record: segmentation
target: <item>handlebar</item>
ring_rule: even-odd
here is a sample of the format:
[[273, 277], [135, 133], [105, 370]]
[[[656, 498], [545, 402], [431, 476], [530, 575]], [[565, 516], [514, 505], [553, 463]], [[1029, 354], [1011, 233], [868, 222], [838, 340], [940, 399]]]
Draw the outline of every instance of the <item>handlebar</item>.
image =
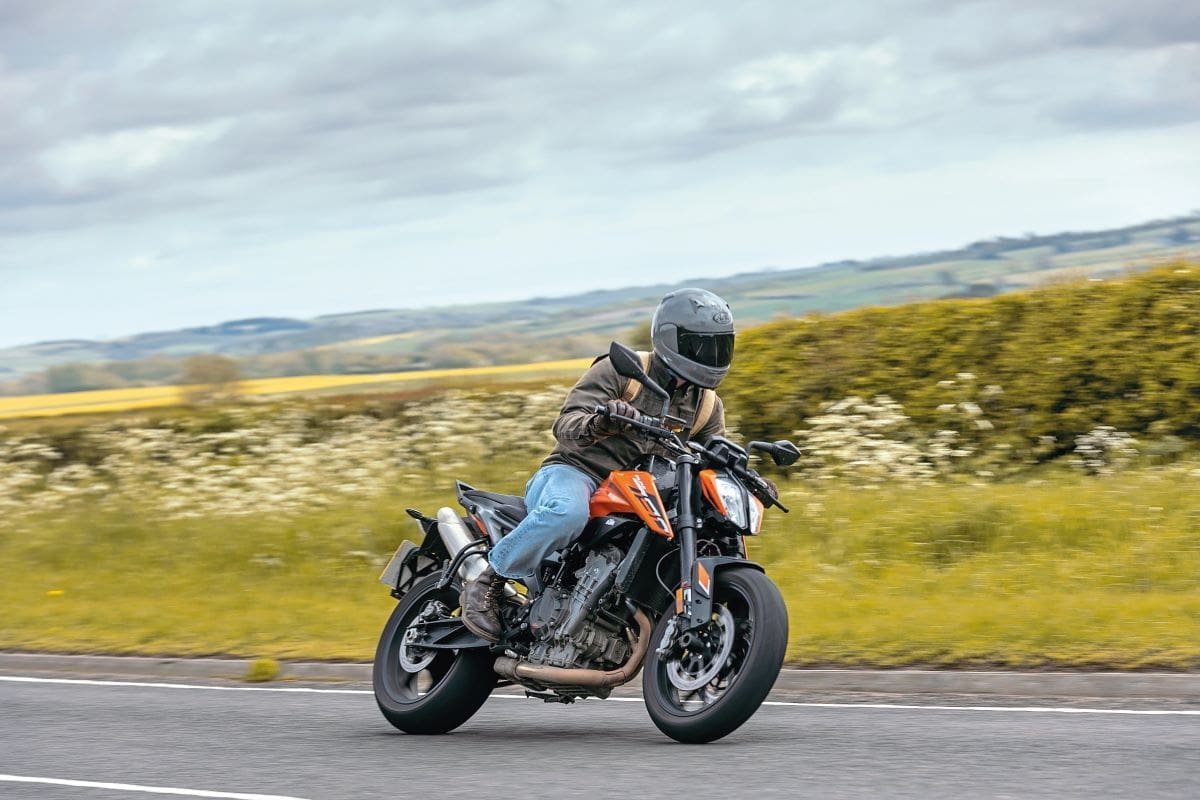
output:
[[769, 485], [754, 471], [720, 457], [697, 442], [689, 441], [686, 448], [681, 444], [678, 436], [668, 429], [648, 421], [656, 418], [640, 414], [637, 419], [609, 413], [606, 405], [596, 405], [595, 412], [613, 420], [627, 424], [632, 428], [674, 446], [681, 454], [689, 449], [707, 455], [711, 460], [732, 471], [746, 482], [754, 494], [768, 506], [776, 506], [786, 513], [790, 513], [790, 509], [783, 505], [772, 493]]
[[674, 432], [653, 423], [654, 418], [647, 415], [640, 415], [636, 418], [627, 417], [620, 415], [610, 414], [606, 405], [596, 405], [595, 412], [608, 418], [625, 424], [655, 438], [676, 440]]

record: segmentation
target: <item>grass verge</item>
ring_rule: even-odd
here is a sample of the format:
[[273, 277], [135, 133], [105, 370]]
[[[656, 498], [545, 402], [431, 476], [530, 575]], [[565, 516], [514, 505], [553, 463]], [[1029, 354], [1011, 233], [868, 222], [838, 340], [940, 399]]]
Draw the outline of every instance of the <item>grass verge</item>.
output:
[[[1034, 479], [1012, 484], [884, 487], [869, 491], [838, 484], [784, 489], [792, 515], [771, 512], [764, 535], [750, 542], [751, 557], [762, 562], [784, 592], [792, 618], [788, 658], [792, 664], [1035, 668], [1200, 669], [1200, 504], [1193, 465], [1141, 470], [1101, 479], [1049, 471]], [[407, 504], [431, 511], [453, 500], [449, 479], [430, 474], [377, 497], [290, 518], [263, 516], [165, 521], [136, 508], [25, 520], [1, 538], [0, 649], [45, 651], [367, 660], [392, 605], [385, 588], [374, 581], [384, 560], [415, 527], [402, 511]], [[500, 491], [517, 491], [533, 465], [491, 464], [471, 482]]]

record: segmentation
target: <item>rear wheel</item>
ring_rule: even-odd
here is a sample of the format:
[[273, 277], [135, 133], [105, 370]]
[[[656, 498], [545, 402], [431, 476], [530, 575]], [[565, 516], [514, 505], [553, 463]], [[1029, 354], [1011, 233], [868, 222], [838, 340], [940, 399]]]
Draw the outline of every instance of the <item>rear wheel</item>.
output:
[[453, 730], [469, 719], [484, 704], [497, 682], [497, 676], [492, 668], [493, 656], [483, 648], [456, 650], [424, 650], [406, 641], [406, 634], [421, 613], [435, 610], [434, 602], [451, 612], [459, 608], [458, 592], [450, 587], [439, 590], [436, 585], [442, 575], [437, 573], [420, 581], [402, 598], [386, 624], [377, 647], [373, 668], [374, 693], [378, 705], [385, 718], [395, 727], [409, 734], [441, 734]]
[[643, 676], [643, 690], [648, 711], [659, 730], [680, 742], [701, 743], [716, 740], [736, 730], [754, 714], [776, 681], [786, 651], [788, 628], [786, 607], [777, 587], [761, 572], [744, 566], [719, 570], [715, 582], [712, 620], [707, 626], [687, 634], [662, 658], [657, 652], [669, 630], [673, 609], [664, 614], [654, 633]]

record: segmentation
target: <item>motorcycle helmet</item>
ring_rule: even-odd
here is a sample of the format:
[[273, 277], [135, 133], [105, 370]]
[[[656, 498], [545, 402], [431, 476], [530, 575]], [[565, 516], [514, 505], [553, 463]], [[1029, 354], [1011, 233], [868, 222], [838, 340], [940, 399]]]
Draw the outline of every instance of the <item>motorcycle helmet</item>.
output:
[[696, 288], [686, 288], [668, 294], [662, 299], [653, 316], [651, 327], [653, 350], [678, 379], [706, 388], [715, 389], [726, 375], [732, 359], [734, 344], [734, 330], [732, 314], [728, 303], [711, 292]]

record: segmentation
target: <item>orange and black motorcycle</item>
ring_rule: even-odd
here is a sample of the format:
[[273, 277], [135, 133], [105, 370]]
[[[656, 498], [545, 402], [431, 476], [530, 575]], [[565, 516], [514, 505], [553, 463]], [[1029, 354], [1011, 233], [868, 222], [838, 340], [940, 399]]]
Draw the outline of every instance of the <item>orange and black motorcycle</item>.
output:
[[[374, 661], [373, 680], [377, 704], [391, 725], [411, 734], [446, 733], [470, 719], [497, 685], [520, 685], [529, 697], [564, 703], [587, 697], [602, 698], [643, 671], [643, 694], [650, 716], [661, 731], [680, 742], [708, 742], [732, 733], [756, 711], [775, 682], [784, 657], [788, 631], [787, 609], [777, 588], [758, 565], [746, 559], [744, 537], [759, 533], [766, 504], [784, 508], [749, 463], [748, 451], [722, 437], [702, 444], [682, 440], [667, 412], [668, 393], [648, 378], [636, 353], [614, 342], [609, 355], [616, 370], [664, 401], [660, 417], [620, 418], [630, 428], [661, 443], [672, 458], [650, 455], [609, 476], [591, 498], [589, 525], [575, 542], [548, 558], [533, 577], [508, 584], [501, 612], [505, 630], [500, 642], [490, 643], [469, 632], [458, 617], [460, 585], [485, 567], [485, 554], [520, 522], [526, 512], [522, 498], [477, 490], [459, 481], [456, 494], [467, 515], [443, 507], [433, 519], [409, 508], [422, 530], [423, 544], [403, 543], [381, 576], [399, 602], [383, 630]], [[799, 451], [788, 441], [750, 443], [749, 449], [767, 452], [780, 467], [794, 463]]]

